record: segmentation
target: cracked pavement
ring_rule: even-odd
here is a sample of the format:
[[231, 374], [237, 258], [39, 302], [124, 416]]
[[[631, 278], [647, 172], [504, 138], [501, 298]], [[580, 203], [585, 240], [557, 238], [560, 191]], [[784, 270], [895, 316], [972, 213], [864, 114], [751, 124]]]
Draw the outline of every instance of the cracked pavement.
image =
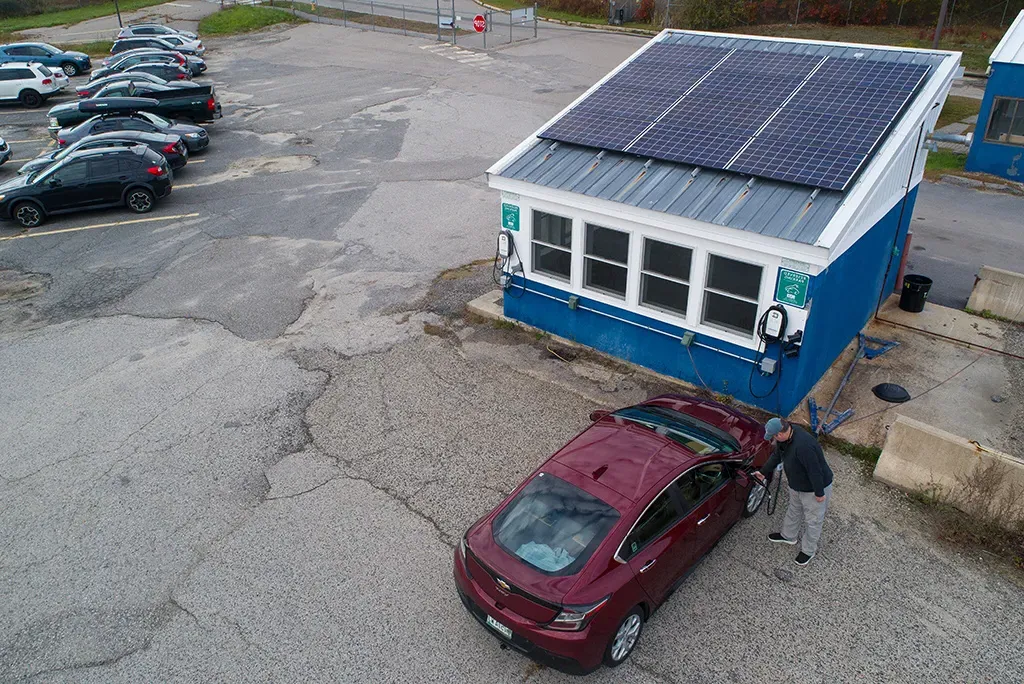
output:
[[[426, 39], [308, 25], [212, 43], [208, 61], [227, 115], [210, 129], [213, 142], [203, 164], [186, 166], [178, 180], [197, 186], [175, 192], [156, 215], [198, 212], [198, 217], [0, 243], [0, 286], [0, 347], [0, 681], [104, 682], [173, 681], [561, 682], [569, 679], [505, 650], [463, 611], [451, 584], [451, 554], [463, 531], [584, 425], [591, 408], [632, 403], [664, 388], [648, 376], [579, 359], [568, 365], [555, 359], [533, 337], [461, 319], [462, 304], [492, 287], [488, 263], [438, 277], [443, 271], [490, 256], [498, 202], [483, 180], [484, 169], [640, 44], [637, 38], [566, 31], [497, 53], [487, 72], [421, 51]], [[1019, 681], [1024, 667], [1015, 636], [1024, 627], [1019, 586], [985, 563], [936, 543], [904, 499], [864, 479], [856, 463], [831, 453], [838, 484], [821, 557], [803, 571], [761, 541], [775, 521], [761, 515], [736, 527], [647, 626], [642, 644], [626, 666], [592, 675], [594, 682]], [[276, 173], [255, 170], [254, 159], [312, 155], [318, 163]], [[62, 219], [61, 227], [120, 220], [118, 211]]]

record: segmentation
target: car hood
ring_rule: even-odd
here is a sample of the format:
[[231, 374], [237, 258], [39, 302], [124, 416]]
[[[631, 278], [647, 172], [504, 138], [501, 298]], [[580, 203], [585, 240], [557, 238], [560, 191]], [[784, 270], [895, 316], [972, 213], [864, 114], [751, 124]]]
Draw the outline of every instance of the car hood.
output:
[[77, 60], [82, 60], [90, 58], [86, 53], [75, 51], [66, 51], [62, 54]]
[[44, 168], [53, 162], [53, 160], [46, 157], [39, 157], [26, 162], [18, 169], [18, 174], [23, 177], [30, 173]]
[[173, 123], [170, 127], [165, 130], [171, 133], [183, 137], [187, 134], [194, 133], [199, 134], [205, 130], [201, 127], [189, 124]]
[[28, 184], [28, 175], [20, 175], [0, 184], [0, 195], [10, 191], [21, 188]]

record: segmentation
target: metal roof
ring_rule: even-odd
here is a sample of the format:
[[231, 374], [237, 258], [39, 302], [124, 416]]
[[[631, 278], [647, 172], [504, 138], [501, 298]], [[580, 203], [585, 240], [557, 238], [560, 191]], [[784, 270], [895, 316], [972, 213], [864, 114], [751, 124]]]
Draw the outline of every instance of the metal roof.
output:
[[[501, 177], [517, 180], [686, 218], [806, 244], [815, 244], [842, 202], [844, 193], [746, 175], [645, 158], [629, 154], [537, 139], [529, 148], [497, 173]], [[669, 31], [659, 37], [661, 42], [761, 50], [773, 52], [892, 61], [903, 63], [927, 64], [932, 67], [928, 79], [947, 55], [928, 52], [736, 36]]]
[[1024, 10], [1022, 10], [1008, 29], [989, 58], [989, 63], [999, 62], [1015, 64], [1024, 64]]

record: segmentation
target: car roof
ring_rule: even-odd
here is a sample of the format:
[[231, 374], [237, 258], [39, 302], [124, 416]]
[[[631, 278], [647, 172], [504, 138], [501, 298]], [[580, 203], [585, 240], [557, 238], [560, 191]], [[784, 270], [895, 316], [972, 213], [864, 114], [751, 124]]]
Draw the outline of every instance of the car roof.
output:
[[[553, 456], [553, 460], [616, 492], [630, 501], [640, 501], [667, 476], [705, 458], [664, 434], [630, 421], [606, 415], [593, 424]], [[756, 422], [721, 404], [677, 395], [662, 395], [639, 405], [666, 408], [696, 418], [735, 440], [741, 448], [749, 442], [760, 427]]]
[[5, 44], [1, 47], [48, 47], [56, 47], [46, 43], [38, 42], [20, 42], [16, 43]]
[[33, 62], [4, 62], [0, 63], [0, 68], [23, 68], [31, 66], [44, 66], [38, 62]]
[[150, 148], [141, 143], [131, 147], [115, 146], [85, 149], [77, 149], [68, 154], [65, 160], [78, 159], [94, 156], [100, 156], [116, 154], [125, 154], [129, 152], [142, 156], [142, 152], [133, 152], [133, 147], [141, 147], [148, 151]]

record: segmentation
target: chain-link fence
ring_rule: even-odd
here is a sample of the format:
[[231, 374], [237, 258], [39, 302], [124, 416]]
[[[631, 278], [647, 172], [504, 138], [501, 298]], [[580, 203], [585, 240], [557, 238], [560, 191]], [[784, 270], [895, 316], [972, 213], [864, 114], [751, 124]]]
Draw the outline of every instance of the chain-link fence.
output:
[[[311, 21], [381, 32], [433, 35], [437, 40], [467, 47], [488, 48], [537, 37], [538, 21], [535, 5], [506, 11], [480, 9], [479, 14], [458, 11], [453, 0], [434, 0], [432, 8], [428, 0], [422, 5], [399, 4], [369, 0], [319, 0], [315, 2], [296, 2], [289, 0], [263, 0], [265, 5], [288, 10]], [[241, 3], [254, 0], [236, 0]]]

